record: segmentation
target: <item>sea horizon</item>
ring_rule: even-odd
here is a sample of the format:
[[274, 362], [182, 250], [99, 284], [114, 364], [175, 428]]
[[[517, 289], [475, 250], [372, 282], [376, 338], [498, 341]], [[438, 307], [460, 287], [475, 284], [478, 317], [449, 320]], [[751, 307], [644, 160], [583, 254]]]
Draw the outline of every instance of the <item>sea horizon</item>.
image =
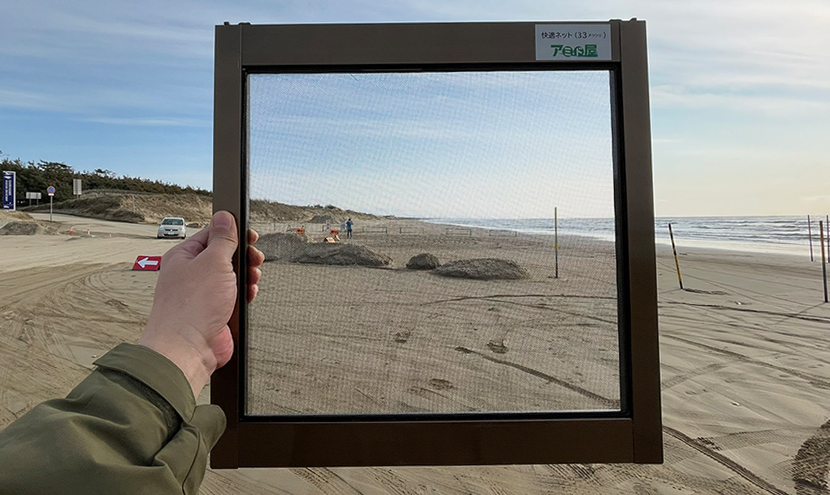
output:
[[[810, 256], [810, 233], [812, 233], [813, 255], [820, 260], [821, 252], [818, 216], [811, 218], [811, 227], [808, 231], [807, 216], [782, 215], [774, 216], [759, 216], [697, 216], [691, 217], [669, 216], [655, 218], [655, 243], [662, 245], [671, 245], [667, 224], [671, 223], [677, 248], [694, 247], [742, 251]], [[554, 235], [554, 218], [521, 219], [441, 218], [425, 218], [424, 221], [466, 227], [511, 231], [524, 234], [541, 235]], [[609, 241], [615, 241], [614, 218], [559, 218], [557, 224], [559, 234], [584, 236]], [[827, 228], [825, 223], [825, 246], [828, 242]]]

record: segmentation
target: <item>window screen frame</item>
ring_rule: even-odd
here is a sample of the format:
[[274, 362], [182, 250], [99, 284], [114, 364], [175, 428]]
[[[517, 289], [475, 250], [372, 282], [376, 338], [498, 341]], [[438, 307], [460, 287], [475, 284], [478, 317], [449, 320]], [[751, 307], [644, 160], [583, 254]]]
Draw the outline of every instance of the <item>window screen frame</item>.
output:
[[[215, 372], [210, 382], [211, 402], [223, 408], [228, 426], [211, 454], [211, 468], [272, 467], [595, 463], [661, 463], [663, 459], [660, 389], [651, 147], [645, 22], [636, 19], [577, 24], [610, 24], [612, 60], [596, 62], [579, 59], [535, 61], [535, 25], [558, 22], [322, 25], [218, 25], [215, 34], [214, 157], [214, 211], [228, 210], [238, 221], [240, 244], [232, 262], [238, 275], [239, 297], [229, 323], [235, 346], [232, 360]], [[617, 237], [618, 291], [627, 295], [619, 300], [621, 411], [397, 414], [391, 415], [337, 415], [281, 417], [244, 416], [247, 261], [239, 254], [247, 251], [248, 195], [246, 149], [246, 80], [250, 73], [464, 71], [468, 70], [609, 70], [611, 74], [611, 97]]]

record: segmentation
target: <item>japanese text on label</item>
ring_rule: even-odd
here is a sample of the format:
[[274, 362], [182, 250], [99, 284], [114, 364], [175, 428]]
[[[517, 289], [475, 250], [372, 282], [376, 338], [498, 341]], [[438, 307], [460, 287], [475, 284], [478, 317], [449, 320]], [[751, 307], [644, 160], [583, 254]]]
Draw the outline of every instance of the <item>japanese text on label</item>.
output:
[[536, 60], [611, 60], [610, 24], [551, 24], [549, 25], [536, 25]]

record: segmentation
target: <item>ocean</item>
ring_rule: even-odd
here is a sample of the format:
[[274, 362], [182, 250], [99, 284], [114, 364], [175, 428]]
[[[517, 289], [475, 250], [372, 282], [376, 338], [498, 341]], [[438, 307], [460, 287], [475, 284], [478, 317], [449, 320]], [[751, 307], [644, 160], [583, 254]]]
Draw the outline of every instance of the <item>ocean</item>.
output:
[[[671, 244], [667, 225], [671, 222], [677, 247], [702, 247], [743, 251], [777, 253], [810, 256], [808, 224], [806, 216], [685, 217], [660, 217], [655, 220], [655, 241], [659, 244]], [[554, 222], [553, 218], [531, 219], [484, 219], [434, 218], [426, 221], [438, 223], [498, 230], [509, 230], [527, 234], [554, 235]], [[560, 218], [558, 224], [559, 234], [586, 236], [610, 241], [614, 241], [614, 220], [605, 218], [586, 219], [582, 218]], [[819, 239], [819, 220], [824, 221], [825, 217], [811, 217], [814, 256], [820, 259], [821, 255]], [[825, 245], [828, 235], [825, 231]]]

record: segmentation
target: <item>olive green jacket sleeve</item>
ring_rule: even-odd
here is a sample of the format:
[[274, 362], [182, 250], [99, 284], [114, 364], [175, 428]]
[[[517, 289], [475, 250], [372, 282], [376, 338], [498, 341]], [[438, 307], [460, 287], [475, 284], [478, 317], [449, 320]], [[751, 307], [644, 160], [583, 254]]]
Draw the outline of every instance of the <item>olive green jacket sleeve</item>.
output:
[[216, 405], [196, 406], [192, 391], [181, 370], [169, 360], [148, 348], [139, 345], [121, 344], [95, 362], [97, 368], [64, 399], [51, 400], [40, 404], [0, 432], [0, 495], [105, 494], [109, 495], [128, 494], [197, 494], [205, 473], [208, 453], [225, 429], [225, 415]]

